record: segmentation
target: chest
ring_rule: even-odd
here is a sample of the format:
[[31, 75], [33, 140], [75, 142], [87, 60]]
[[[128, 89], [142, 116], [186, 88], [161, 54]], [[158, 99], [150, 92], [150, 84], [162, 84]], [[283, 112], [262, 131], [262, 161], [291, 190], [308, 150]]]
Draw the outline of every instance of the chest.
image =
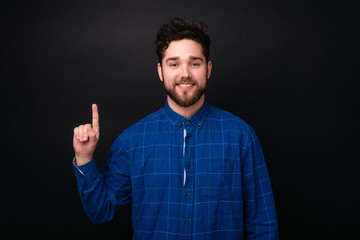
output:
[[184, 187], [192, 181], [193, 184], [200, 188], [206, 179], [209, 186], [209, 178], [215, 179], [233, 178], [240, 174], [241, 170], [240, 156], [241, 150], [241, 144], [236, 132], [222, 128], [221, 126], [203, 129], [185, 125], [181, 128], [176, 130], [171, 128], [165, 129], [154, 129], [145, 133], [135, 146], [132, 152], [132, 178], [133, 188], [140, 188], [140, 186], [148, 188], [152, 186], [157, 188], [161, 187], [166, 188], [170, 187], [175, 188], [180, 188]]

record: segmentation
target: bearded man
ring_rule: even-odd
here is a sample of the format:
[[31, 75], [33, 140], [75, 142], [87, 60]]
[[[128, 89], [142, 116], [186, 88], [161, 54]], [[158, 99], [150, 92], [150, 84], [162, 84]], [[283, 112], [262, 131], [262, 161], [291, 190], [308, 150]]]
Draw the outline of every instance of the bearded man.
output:
[[228, 112], [219, 109], [209, 104], [205, 97], [206, 84], [211, 75], [212, 63], [209, 59], [210, 40], [207, 24], [176, 18], [160, 27], [155, 44], [159, 62], [157, 66], [159, 78], [163, 82], [167, 95], [165, 106], [122, 132], [112, 145], [107, 159], [105, 172], [100, 172], [96, 166], [93, 156], [100, 135], [98, 106], [92, 104], [93, 118], [92, 124], [80, 125], [74, 129], [73, 145], [75, 152], [73, 163], [79, 191], [85, 212], [94, 223], [100, 223], [111, 220], [120, 206], [132, 204], [133, 239], [267, 239], [278, 239], [278, 225], [273, 195], [267, 168], [259, 141], [252, 127], [239, 118]]

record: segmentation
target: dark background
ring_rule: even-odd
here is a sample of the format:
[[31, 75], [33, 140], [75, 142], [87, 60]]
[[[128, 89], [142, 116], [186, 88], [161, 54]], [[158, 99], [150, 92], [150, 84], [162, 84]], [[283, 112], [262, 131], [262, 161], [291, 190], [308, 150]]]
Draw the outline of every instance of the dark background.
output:
[[101, 139], [95, 154], [99, 167], [103, 170], [109, 146], [121, 131], [164, 105], [165, 94], [156, 72], [157, 59], [153, 44], [159, 26], [175, 16], [191, 18], [209, 23], [212, 41], [210, 58], [213, 62], [213, 73], [208, 83], [207, 98], [211, 104], [232, 112], [254, 127], [261, 141], [267, 162], [276, 201], [281, 239], [343, 239], [358, 235], [359, 219], [359, 141], [358, 112], [359, 90], [358, 19], [359, 11], [353, 3], [342, 1], [207, 1], [15, 1], [1, 4], [2, 18], [2, 97], [1, 115], [4, 120], [1, 165], [1, 234], [9, 236], [98, 236], [131, 239], [131, 209], [125, 206], [112, 222], [94, 226], [83, 212], [72, 168], [72, 131], [75, 126], [91, 121], [91, 103], [98, 103], [100, 114]]

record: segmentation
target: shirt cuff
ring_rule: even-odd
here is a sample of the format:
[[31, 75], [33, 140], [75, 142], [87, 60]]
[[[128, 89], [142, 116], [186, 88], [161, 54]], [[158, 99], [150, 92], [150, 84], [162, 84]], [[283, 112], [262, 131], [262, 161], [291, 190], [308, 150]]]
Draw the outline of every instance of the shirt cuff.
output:
[[100, 173], [96, 165], [95, 159], [93, 159], [89, 162], [80, 166], [77, 166], [76, 163], [76, 157], [74, 157], [73, 160], [73, 166], [75, 173], [76, 177], [80, 183], [84, 181], [88, 183], [94, 181], [100, 174]]

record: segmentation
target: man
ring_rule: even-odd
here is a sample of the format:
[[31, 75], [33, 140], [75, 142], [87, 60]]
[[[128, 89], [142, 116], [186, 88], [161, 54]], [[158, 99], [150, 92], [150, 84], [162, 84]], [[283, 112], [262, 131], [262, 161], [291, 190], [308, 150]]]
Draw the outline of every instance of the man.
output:
[[177, 18], [161, 27], [157, 35], [156, 50], [159, 58], [158, 73], [167, 93], [167, 100], [165, 106], [124, 131], [113, 143], [107, 160], [105, 173], [100, 173], [92, 156], [99, 138], [99, 118], [97, 106], [92, 105], [93, 117], [92, 124], [82, 125], [74, 129], [73, 147], [75, 151], [74, 168], [80, 195], [86, 213], [95, 224], [111, 220], [118, 208], [131, 202], [132, 212], [133, 239], [278, 239], [278, 226], [273, 196], [266, 166], [260, 144], [252, 128], [236, 116], [207, 104], [204, 93], [212, 68], [212, 63], [209, 59], [209, 49], [210, 41], [205, 24]]

